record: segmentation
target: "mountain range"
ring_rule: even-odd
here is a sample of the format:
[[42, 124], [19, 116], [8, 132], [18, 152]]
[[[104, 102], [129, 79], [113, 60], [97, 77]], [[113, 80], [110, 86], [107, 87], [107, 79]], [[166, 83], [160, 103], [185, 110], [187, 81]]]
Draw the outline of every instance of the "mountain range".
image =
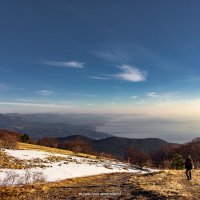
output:
[[157, 138], [135, 139], [126, 138], [120, 137], [115, 137], [106, 133], [100, 132], [95, 130], [98, 125], [106, 122], [106, 118], [101, 116], [81, 114], [81, 115], [67, 114], [69, 115], [51, 114], [19, 114], [0, 114], [0, 129], [5, 129], [21, 133], [25, 133], [29, 135], [33, 140], [37, 140], [44, 137], [48, 137], [57, 138], [60, 144], [64, 142], [69, 141], [81, 140], [87, 142], [91, 146], [94, 151], [99, 152], [103, 152], [112, 154], [117, 157], [122, 158], [125, 152], [128, 147], [134, 147], [142, 151], [147, 153], [152, 152], [158, 150], [162, 146], [170, 145], [171, 146], [175, 146], [178, 144], [169, 143], [163, 140]]
[[[70, 117], [60, 115], [42, 114], [6, 114], [0, 114], [0, 129], [7, 129], [11, 131], [14, 131], [23, 133], [27, 133], [31, 138], [35, 140], [39, 139], [43, 137], [66, 137], [72, 135], [81, 135], [89, 137], [95, 139], [101, 139], [112, 136], [106, 133], [96, 131], [95, 128], [97, 124], [98, 120], [94, 118], [93, 120], [85, 117], [84, 115], [82, 118], [83, 120], [78, 123], [78, 119], [77, 122], [75, 116], [74, 119], [68, 120], [66, 119], [70, 119]], [[55, 122], [53, 122], [54, 120], [55, 118]], [[87, 122], [88, 119], [88, 124]]]
[[97, 140], [89, 138], [84, 136], [78, 135], [74, 135], [72, 136], [65, 137], [59, 138], [57, 138], [60, 143], [63, 143], [69, 141], [74, 141], [81, 140], [86, 142], [91, 146], [94, 151], [99, 152], [103, 152], [112, 154], [119, 158], [123, 158], [124, 155], [127, 148], [132, 147], [136, 148], [144, 152], [149, 153], [156, 151], [162, 147], [166, 146], [175, 147], [179, 145], [175, 143], [169, 143], [163, 140], [156, 138], [137, 139], [133, 139], [120, 137], [110, 137], [102, 139]]

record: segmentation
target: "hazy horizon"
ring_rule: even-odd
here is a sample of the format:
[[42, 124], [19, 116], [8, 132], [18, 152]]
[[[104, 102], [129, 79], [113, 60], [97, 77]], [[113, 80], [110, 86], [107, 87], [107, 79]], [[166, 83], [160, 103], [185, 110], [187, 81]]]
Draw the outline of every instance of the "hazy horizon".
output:
[[168, 117], [159, 118], [138, 114], [106, 114], [76, 113], [47, 113], [7, 113], [8, 116], [18, 116], [22, 115], [24, 117], [21, 119], [26, 119], [27, 115], [31, 115], [27, 119], [32, 121], [54, 123], [65, 123], [67, 124], [92, 126], [94, 130], [105, 133], [107, 133], [113, 136], [129, 138], [140, 138], [138, 139], [147, 138], [157, 138], [162, 139], [168, 142], [177, 143], [184, 143], [189, 142], [199, 136], [200, 120], [173, 119], [167, 118]]
[[139, 119], [132, 117], [129, 116], [129, 118], [125, 117], [123, 118], [114, 117], [109, 121], [103, 125], [99, 126], [97, 129], [97, 131], [108, 133], [114, 135], [114, 136], [132, 138], [157, 138], [162, 139], [169, 142], [180, 143], [184, 143], [189, 142], [197, 137], [199, 137], [200, 121], [200, 120], [195, 120], [197, 121], [191, 120], [177, 120], [153, 118], [139, 118]]

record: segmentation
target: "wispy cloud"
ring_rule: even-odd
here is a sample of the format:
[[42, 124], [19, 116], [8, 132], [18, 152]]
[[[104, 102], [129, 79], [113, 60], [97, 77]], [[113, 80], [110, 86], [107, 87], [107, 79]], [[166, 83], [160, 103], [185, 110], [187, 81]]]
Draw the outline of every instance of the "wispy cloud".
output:
[[115, 74], [109, 74], [102, 76], [88, 76], [88, 78], [99, 80], [105, 80], [114, 79], [118, 79], [127, 81], [132, 82], [138, 82], [145, 81], [147, 77], [147, 73], [146, 71], [142, 71], [135, 67], [128, 65], [123, 65], [118, 67], [121, 71], [121, 73]]
[[47, 65], [62, 67], [69, 68], [84, 68], [85, 63], [76, 61], [67, 61], [69, 62], [61, 61], [56, 61], [44, 60], [46, 61], [42, 61], [41, 63]]
[[31, 107], [35, 107], [50, 108], [66, 108], [73, 107], [73, 105], [65, 105], [67, 104], [63, 105], [63, 104], [58, 105], [60, 104], [46, 103], [38, 103], [22, 102], [8, 102], [0, 101], [0, 105], [5, 105], [16, 106]]
[[137, 99], [139, 97], [137, 96], [131, 96], [128, 98], [133, 99]]
[[153, 68], [168, 72], [181, 69], [181, 73], [189, 74], [188, 72], [188, 68], [173, 61], [167, 60], [164, 57], [157, 53], [152, 49], [148, 47], [134, 42], [130, 42], [126, 43], [119, 41], [115, 41], [113, 42], [109, 42], [98, 48], [100, 49], [92, 53], [100, 58], [104, 59], [104, 60], [116, 63], [129, 63], [127, 64], [136, 63], [141, 63], [147, 64], [153, 66]]
[[150, 49], [145, 46], [138, 44], [134, 42], [130, 42], [126, 43], [119, 41], [115, 41], [113, 42], [109, 42], [103, 46], [99, 47], [101, 49], [92, 53], [105, 60], [113, 62], [118, 62], [122, 63], [125, 62], [127, 63], [135, 61], [139, 59], [148, 60], [148, 63], [158, 61], [160, 58]]
[[31, 103], [29, 102], [34, 103], [38, 103], [38, 100], [34, 99], [29, 99], [17, 98], [18, 99], [14, 99], [14, 101], [19, 102], [26, 102]]
[[99, 80], [107, 80], [111, 78], [100, 76], [88, 76], [88, 78]]
[[113, 49], [101, 51], [96, 51], [95, 54], [99, 57], [104, 59], [105, 60], [117, 62], [121, 62], [124, 61], [122, 62], [128, 61], [130, 60], [130, 56], [129, 53], [127, 53], [124, 49], [120, 48], [113, 48]]
[[154, 98], [158, 97], [158, 94], [155, 92], [148, 92], [145, 94], [149, 97], [153, 97]]
[[147, 77], [147, 73], [144, 71], [139, 70], [138, 68], [127, 65], [123, 65], [118, 68], [121, 69], [122, 72], [118, 74], [114, 75], [113, 76], [113, 77], [123, 80], [133, 82], [138, 82], [145, 81]]
[[41, 91], [36, 91], [37, 94], [43, 96], [50, 96], [55, 94], [55, 92], [54, 91], [46, 90], [39, 90]]

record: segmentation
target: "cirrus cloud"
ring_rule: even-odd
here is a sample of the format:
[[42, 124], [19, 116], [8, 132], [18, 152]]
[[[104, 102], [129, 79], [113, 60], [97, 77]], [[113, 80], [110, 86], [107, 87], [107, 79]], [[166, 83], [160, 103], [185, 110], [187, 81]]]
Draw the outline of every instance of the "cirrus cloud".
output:
[[54, 91], [46, 90], [39, 90], [41, 91], [37, 91], [36, 93], [41, 96], [50, 96], [55, 94], [55, 92]]
[[122, 72], [118, 74], [112, 76], [114, 77], [118, 79], [119, 79], [131, 82], [138, 82], [145, 81], [147, 77], [147, 73], [144, 71], [139, 70], [138, 68], [127, 65], [123, 65], [118, 68], [121, 69]]
[[118, 67], [121, 71], [121, 73], [115, 74], [106, 74], [103, 76], [88, 76], [88, 78], [93, 79], [102, 80], [117, 79], [132, 82], [139, 82], [146, 81], [147, 77], [147, 73], [146, 71], [142, 71], [135, 67], [128, 65], [123, 65]]
[[89, 76], [87, 77], [91, 79], [102, 80], [107, 80], [111, 78], [100, 76]]
[[135, 96], [131, 96], [128, 98], [133, 99], [137, 99], [139, 97], [137, 96], [133, 95]]
[[55, 61], [45, 60], [47, 61], [42, 61], [42, 64], [54, 66], [69, 68], [84, 68], [85, 63], [80, 62], [76, 61], [67, 61], [69, 62], [61, 61]]
[[148, 92], [145, 94], [149, 97], [153, 97], [154, 98], [158, 97], [158, 94], [155, 92]]

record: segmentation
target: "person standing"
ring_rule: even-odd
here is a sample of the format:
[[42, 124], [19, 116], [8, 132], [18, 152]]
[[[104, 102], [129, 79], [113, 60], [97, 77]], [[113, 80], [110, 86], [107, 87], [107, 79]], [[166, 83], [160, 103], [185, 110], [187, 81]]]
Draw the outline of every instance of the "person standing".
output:
[[187, 159], [186, 159], [184, 164], [185, 164], [186, 173], [185, 171], [188, 180], [191, 180], [192, 178], [192, 174], [191, 170], [193, 169], [193, 165], [192, 160], [190, 154]]

